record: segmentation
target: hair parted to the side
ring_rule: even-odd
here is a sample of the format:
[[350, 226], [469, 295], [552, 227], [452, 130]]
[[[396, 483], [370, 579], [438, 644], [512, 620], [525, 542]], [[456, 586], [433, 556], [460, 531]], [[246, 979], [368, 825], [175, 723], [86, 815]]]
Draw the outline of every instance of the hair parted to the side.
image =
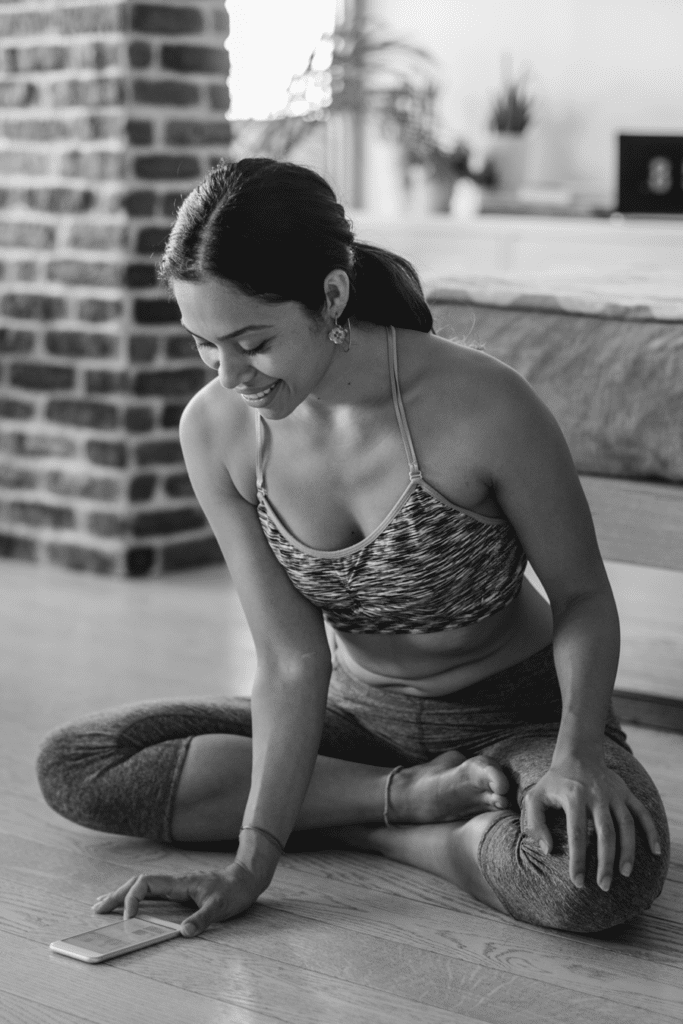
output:
[[170, 287], [174, 280], [199, 281], [214, 278], [226, 280], [247, 294], [275, 302], [295, 300], [315, 315], [324, 309], [323, 281], [331, 269], [343, 269], [348, 274], [351, 286], [349, 302], [341, 318], [430, 332], [434, 324], [415, 269], [406, 259], [369, 243], [355, 242], [352, 227], [328, 182], [315, 171], [297, 164], [265, 158], [248, 158], [218, 165], [183, 201], [168, 239], [158, 269], [159, 278]]

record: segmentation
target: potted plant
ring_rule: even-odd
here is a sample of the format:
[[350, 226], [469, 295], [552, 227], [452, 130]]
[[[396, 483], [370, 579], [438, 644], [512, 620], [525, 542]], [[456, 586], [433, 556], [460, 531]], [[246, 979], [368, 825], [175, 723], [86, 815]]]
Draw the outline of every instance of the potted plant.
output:
[[527, 129], [531, 119], [531, 112], [533, 101], [526, 88], [526, 82], [528, 75], [524, 74], [505, 83], [499, 94], [494, 97], [489, 122], [489, 128], [494, 135], [490, 155], [495, 170], [496, 186], [506, 192], [514, 192], [522, 185], [526, 168], [528, 145], [528, 134]]

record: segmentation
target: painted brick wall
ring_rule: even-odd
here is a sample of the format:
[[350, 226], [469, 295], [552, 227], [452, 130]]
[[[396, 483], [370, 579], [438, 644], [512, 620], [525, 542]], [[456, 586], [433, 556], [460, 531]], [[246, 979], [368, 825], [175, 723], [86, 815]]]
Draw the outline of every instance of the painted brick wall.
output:
[[221, 0], [163, 0], [154, 4], [89, 0], [24, 0], [0, 3], [0, 555], [57, 563], [73, 568], [124, 575], [157, 573], [218, 558], [217, 546], [188, 484], [177, 436], [177, 424], [185, 402], [208, 378], [189, 338], [177, 325], [177, 308], [155, 281], [154, 267], [179, 201], [217, 161], [226, 156], [231, 128], [226, 120], [228, 57], [223, 45], [229, 22]]

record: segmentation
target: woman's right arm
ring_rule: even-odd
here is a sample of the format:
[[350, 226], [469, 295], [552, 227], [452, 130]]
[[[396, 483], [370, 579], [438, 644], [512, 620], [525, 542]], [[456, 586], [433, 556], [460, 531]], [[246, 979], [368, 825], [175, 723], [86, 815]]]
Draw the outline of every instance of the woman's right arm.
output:
[[[331, 665], [330, 652], [321, 613], [295, 589], [267, 543], [254, 506], [240, 495], [221, 456], [228, 444], [239, 444], [244, 432], [226, 421], [224, 404], [219, 418], [206, 388], [187, 405], [180, 423], [181, 444], [191, 484], [220, 546], [244, 610], [255, 645], [257, 664], [252, 693], [252, 781], [242, 824], [259, 826], [276, 836], [284, 845], [295, 823], [313, 771], [323, 725]], [[241, 834], [236, 860], [249, 869], [258, 879], [263, 891], [270, 882], [279, 856], [277, 848], [260, 833], [249, 829]], [[253, 434], [242, 442], [253, 448]]]

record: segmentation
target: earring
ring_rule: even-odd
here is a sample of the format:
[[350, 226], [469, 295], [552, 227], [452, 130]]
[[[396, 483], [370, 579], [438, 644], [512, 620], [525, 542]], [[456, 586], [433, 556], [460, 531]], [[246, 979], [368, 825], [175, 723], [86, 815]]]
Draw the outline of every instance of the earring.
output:
[[337, 322], [338, 318], [335, 314], [335, 325], [330, 331], [328, 337], [335, 345], [340, 346], [344, 352], [348, 352], [350, 348], [351, 336], [350, 322], [348, 320], [345, 327], [340, 326]]

